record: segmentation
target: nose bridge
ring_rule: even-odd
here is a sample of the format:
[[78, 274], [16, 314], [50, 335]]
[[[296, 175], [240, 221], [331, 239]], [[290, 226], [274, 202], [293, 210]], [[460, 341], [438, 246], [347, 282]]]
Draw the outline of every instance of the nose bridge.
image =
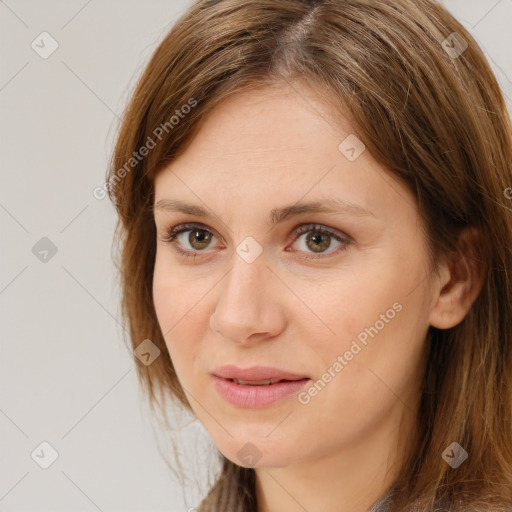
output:
[[221, 308], [228, 309], [243, 310], [248, 314], [253, 310], [259, 310], [260, 306], [260, 302], [264, 297], [265, 293], [261, 289], [265, 281], [265, 272], [269, 272], [261, 256], [250, 264], [237, 254], [234, 254], [232, 268], [225, 277], [226, 281], [223, 287], [217, 310]]
[[266, 261], [260, 256], [250, 264], [237, 254], [234, 254], [232, 268], [225, 277], [214, 313], [211, 318], [210, 324], [213, 330], [220, 333], [224, 337], [236, 341], [243, 341], [255, 333], [270, 333], [279, 327], [277, 311], [268, 295], [269, 289], [265, 284], [268, 278], [266, 274], [271, 272], [266, 268]]

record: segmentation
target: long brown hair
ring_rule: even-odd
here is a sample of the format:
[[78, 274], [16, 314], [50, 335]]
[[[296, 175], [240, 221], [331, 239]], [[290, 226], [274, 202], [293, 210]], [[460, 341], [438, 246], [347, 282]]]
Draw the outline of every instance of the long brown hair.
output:
[[[157, 239], [152, 213], [154, 176], [188, 146], [206, 114], [232, 93], [284, 80], [306, 80], [335, 108], [347, 108], [355, 123], [357, 135], [378, 162], [401, 178], [416, 196], [434, 266], [443, 256], [464, 251], [456, 236], [469, 225], [481, 232], [480, 261], [486, 268], [483, 288], [463, 321], [451, 329], [428, 329], [429, 352], [418, 416], [418, 443], [404, 461], [389, 510], [425, 512], [439, 509], [454, 511], [482, 510], [503, 511], [512, 509], [512, 215], [512, 123], [501, 90], [482, 51], [467, 30], [442, 6], [431, 0], [198, 0], [183, 14], [157, 48], [139, 80], [122, 119], [105, 186], [118, 211], [117, 237], [123, 314], [129, 326], [132, 350], [148, 337], [162, 352], [148, 367], [136, 360], [138, 376], [151, 406], [165, 410], [167, 397], [191, 410], [174, 370], [157, 320], [152, 297], [152, 281]], [[236, 465], [219, 453], [222, 471], [200, 508], [201, 512], [257, 511], [254, 470]], [[455, 471], [442, 458], [443, 451], [456, 440], [470, 455]]]

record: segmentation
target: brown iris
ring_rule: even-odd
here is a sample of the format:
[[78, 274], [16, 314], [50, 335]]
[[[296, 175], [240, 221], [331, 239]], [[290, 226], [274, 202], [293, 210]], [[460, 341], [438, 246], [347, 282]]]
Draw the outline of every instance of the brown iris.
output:
[[[211, 234], [206, 230], [199, 229], [195, 229], [190, 231], [189, 238], [189, 242], [194, 249], [202, 249], [208, 246], [208, 245], [211, 240]], [[199, 246], [196, 246], [195, 243], [199, 243]]]
[[[317, 252], [321, 252], [326, 249], [330, 246], [330, 236], [316, 231], [311, 231], [306, 238], [306, 243], [313, 251]], [[314, 242], [314, 245], [309, 245], [310, 240]]]

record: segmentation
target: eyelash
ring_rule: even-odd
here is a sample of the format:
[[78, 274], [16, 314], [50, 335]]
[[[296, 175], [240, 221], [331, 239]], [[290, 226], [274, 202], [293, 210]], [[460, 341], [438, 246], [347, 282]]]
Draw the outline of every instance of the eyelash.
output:
[[[327, 253], [321, 253], [314, 255], [305, 256], [306, 259], [317, 259], [331, 256], [345, 250], [353, 241], [348, 237], [343, 237], [332, 231], [317, 224], [300, 225], [294, 232], [293, 243], [303, 234], [312, 231], [321, 234], [327, 235], [344, 244], [335, 250]], [[166, 243], [171, 243], [175, 245], [175, 250], [182, 256], [189, 258], [195, 258], [201, 251], [187, 251], [180, 248], [175, 238], [182, 233], [196, 229], [208, 232], [215, 236], [210, 230], [200, 224], [193, 223], [191, 224], [181, 224], [169, 229], [160, 240]]]

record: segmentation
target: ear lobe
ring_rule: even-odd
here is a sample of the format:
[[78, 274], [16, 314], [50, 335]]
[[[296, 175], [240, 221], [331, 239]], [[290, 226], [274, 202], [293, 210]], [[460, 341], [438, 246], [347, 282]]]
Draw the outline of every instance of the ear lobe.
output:
[[435, 291], [434, 302], [429, 319], [432, 326], [441, 329], [446, 329], [456, 326], [463, 320], [482, 289], [486, 270], [484, 262], [480, 258], [480, 235], [476, 228], [465, 228], [459, 236], [459, 251], [447, 262], [442, 264], [443, 268], [440, 274], [439, 286]]

